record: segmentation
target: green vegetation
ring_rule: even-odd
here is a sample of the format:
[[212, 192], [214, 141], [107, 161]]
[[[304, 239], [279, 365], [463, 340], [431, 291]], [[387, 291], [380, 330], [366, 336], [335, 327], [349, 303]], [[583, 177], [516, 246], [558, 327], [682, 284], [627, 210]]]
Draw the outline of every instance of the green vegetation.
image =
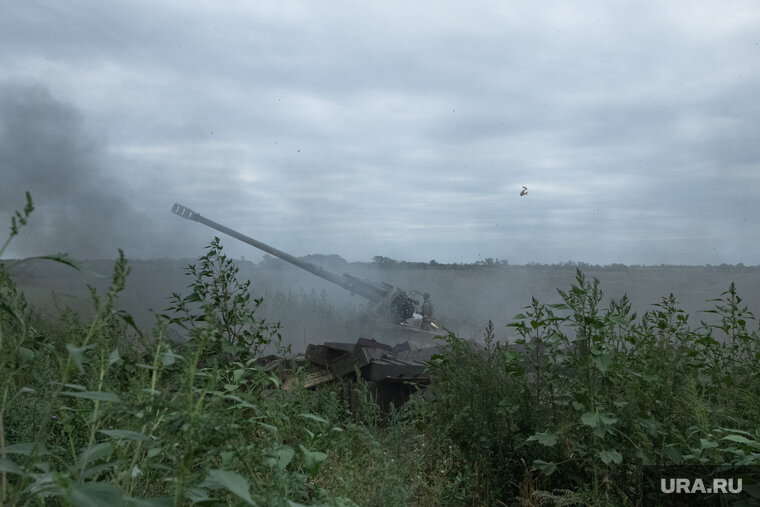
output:
[[437, 359], [430, 369], [437, 399], [432, 403], [430, 430], [451, 439], [464, 454], [473, 478], [475, 500], [488, 504], [499, 499], [532, 492], [531, 501], [550, 500], [560, 504], [635, 505], [640, 492], [637, 487], [641, 464], [760, 464], [760, 376], [756, 368], [760, 357], [760, 342], [757, 329], [750, 332], [748, 322], [754, 319], [732, 286], [715, 303], [716, 324], [704, 322], [693, 330], [671, 294], [638, 320], [624, 297], [603, 310], [598, 307], [602, 297], [598, 279], [588, 282], [579, 270], [574, 284], [568, 292], [559, 291], [563, 304], [546, 305], [534, 300], [510, 325], [518, 331], [523, 349], [519, 351], [486, 340], [487, 351], [483, 356], [452, 335], [447, 337], [450, 352]]
[[[496, 342], [492, 324], [488, 324], [483, 350], [450, 333], [442, 339], [443, 349], [430, 363], [431, 386], [401, 407], [382, 412], [361, 380], [355, 388], [359, 406], [350, 411], [342, 384], [304, 389], [305, 370], [292, 361], [279, 373], [263, 367], [263, 354], [274, 349], [283, 357], [279, 327], [256, 317], [264, 300], [251, 297], [250, 282], [239, 282], [236, 268], [215, 238], [199, 261], [188, 267], [189, 294], [174, 294], [149, 334], [137, 328], [129, 315], [118, 310], [118, 297], [128, 280], [129, 267], [121, 251], [114, 266], [109, 289], [102, 294], [91, 288], [93, 316], [84, 321], [70, 309], [54, 320], [39, 318], [12, 281], [13, 265], [0, 265], [0, 464], [2, 505], [378, 505], [638, 505], [640, 466], [647, 464], [760, 464], [760, 338], [754, 317], [731, 284], [697, 325], [692, 325], [671, 294], [639, 318], [624, 297], [603, 307], [599, 279], [588, 281], [580, 270], [559, 304], [545, 304], [535, 299], [510, 325], [520, 338], [514, 347]], [[29, 195], [24, 209], [16, 214], [1, 253], [34, 211]], [[190, 338], [183, 344], [166, 339], [169, 325], [183, 326]], [[317, 296], [301, 298], [317, 313], [328, 311]], [[43, 257], [78, 269], [80, 265], [61, 254]]]

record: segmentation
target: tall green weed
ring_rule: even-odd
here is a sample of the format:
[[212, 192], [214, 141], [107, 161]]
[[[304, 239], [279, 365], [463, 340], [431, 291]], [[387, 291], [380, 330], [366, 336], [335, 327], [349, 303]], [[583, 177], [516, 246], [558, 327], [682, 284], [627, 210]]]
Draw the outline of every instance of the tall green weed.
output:
[[[169, 505], [240, 502], [253, 505], [351, 505], [351, 501], [329, 495], [316, 481], [331, 440], [327, 420], [311, 411], [310, 393], [301, 388], [281, 390], [281, 379], [256, 362], [265, 347], [278, 344], [278, 328], [254, 316], [260, 301], [250, 297], [249, 284], [237, 281], [235, 268], [223, 254], [221, 244], [215, 239], [200, 262], [187, 270], [192, 277], [190, 296], [172, 298], [172, 313], [158, 317], [155, 329], [147, 336], [135, 328], [131, 317], [117, 309], [117, 299], [128, 278], [129, 268], [121, 250], [114, 266], [110, 287], [102, 295], [91, 289], [94, 316], [86, 322], [68, 311], [57, 326], [35, 322], [5, 266], [0, 267], [0, 376], [3, 394], [0, 415], [2, 503], [14, 505], [49, 501], [66, 505]], [[189, 342], [182, 344], [167, 340], [167, 326], [180, 324], [188, 330]], [[12, 222], [12, 238], [33, 210], [30, 198], [28, 206]]]
[[563, 303], [548, 305], [535, 300], [510, 324], [520, 337], [511, 345], [493, 344], [487, 329], [485, 352], [474, 351], [467, 342], [451, 334], [445, 337], [446, 352], [433, 360], [429, 369], [434, 397], [428, 431], [457, 446], [471, 474], [468, 480], [468, 502], [489, 504], [533, 492], [522, 501], [537, 502], [539, 498], [585, 498], [597, 505], [636, 504], [637, 498], [636, 479], [643, 464], [758, 464], [758, 402], [760, 395], [757, 368], [759, 336], [753, 316], [732, 285], [706, 314], [716, 318], [694, 329], [671, 293], [638, 319], [625, 296], [601, 308], [603, 297], [598, 278], [589, 282], [579, 269], [571, 289], [558, 291]]

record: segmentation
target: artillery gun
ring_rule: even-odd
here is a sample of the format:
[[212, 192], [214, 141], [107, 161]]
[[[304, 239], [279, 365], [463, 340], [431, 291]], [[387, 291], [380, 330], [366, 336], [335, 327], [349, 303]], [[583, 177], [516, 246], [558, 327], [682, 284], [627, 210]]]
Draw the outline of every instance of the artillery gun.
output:
[[172, 212], [181, 217], [200, 223], [259, 249], [320, 277], [366, 299], [370, 302], [370, 308], [392, 324], [401, 324], [414, 316], [416, 306], [420, 303], [412, 298], [404, 291], [385, 282], [375, 282], [361, 279], [347, 273], [340, 276], [321, 267], [301, 260], [288, 254], [209, 219], [180, 204], [175, 203], [172, 208]]

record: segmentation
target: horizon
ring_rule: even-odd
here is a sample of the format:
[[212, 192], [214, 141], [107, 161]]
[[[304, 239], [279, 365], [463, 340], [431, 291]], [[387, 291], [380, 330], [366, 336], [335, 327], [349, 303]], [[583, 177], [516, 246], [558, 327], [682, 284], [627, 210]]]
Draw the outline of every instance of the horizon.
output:
[[[360, 265], [364, 267], [375, 267], [379, 269], [410, 269], [418, 268], [427, 269], [459, 267], [464, 268], [492, 268], [511, 267], [520, 268], [543, 267], [564, 269], [577, 268], [605, 269], [626, 268], [730, 268], [753, 270], [760, 269], [760, 264], [755, 265], [741, 263], [731, 264], [727, 263], [715, 264], [625, 264], [621, 263], [599, 264], [573, 260], [544, 263], [532, 261], [525, 263], [514, 263], [506, 259], [491, 258], [452, 262], [414, 261], [377, 256], [370, 260], [348, 260], [335, 253], [326, 254], [312, 253], [295, 258], [323, 267], [328, 263], [326, 258], [321, 262], [313, 257], [328, 258], [349, 265]], [[247, 263], [257, 267], [275, 262], [297, 269], [302, 269], [270, 254], [264, 254], [261, 259], [255, 260], [245, 256], [233, 257], [228, 256], [234, 263]], [[124, 256], [128, 262], [196, 262], [198, 257], [154, 257], [146, 258]], [[22, 261], [26, 263], [36, 261], [56, 264], [47, 257], [65, 253], [58, 252], [26, 257], [8, 257], [0, 258], [0, 263], [12, 263]], [[82, 263], [95, 262], [114, 262], [118, 257], [78, 258], [67, 256], [71, 260]], [[374, 259], [380, 257], [392, 262], [387, 265]]]

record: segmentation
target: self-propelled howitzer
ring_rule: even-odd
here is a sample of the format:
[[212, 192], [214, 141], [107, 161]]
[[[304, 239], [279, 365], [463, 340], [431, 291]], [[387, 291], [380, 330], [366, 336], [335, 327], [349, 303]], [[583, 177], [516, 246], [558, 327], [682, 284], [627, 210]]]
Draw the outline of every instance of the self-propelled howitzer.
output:
[[175, 203], [172, 208], [173, 213], [187, 219], [198, 222], [259, 249], [344, 288], [369, 300], [371, 304], [372, 309], [397, 324], [411, 318], [414, 314], [417, 302], [400, 289], [384, 282], [375, 282], [360, 279], [347, 273], [340, 276], [328, 271], [321, 267], [304, 261], [209, 219], [179, 204]]

